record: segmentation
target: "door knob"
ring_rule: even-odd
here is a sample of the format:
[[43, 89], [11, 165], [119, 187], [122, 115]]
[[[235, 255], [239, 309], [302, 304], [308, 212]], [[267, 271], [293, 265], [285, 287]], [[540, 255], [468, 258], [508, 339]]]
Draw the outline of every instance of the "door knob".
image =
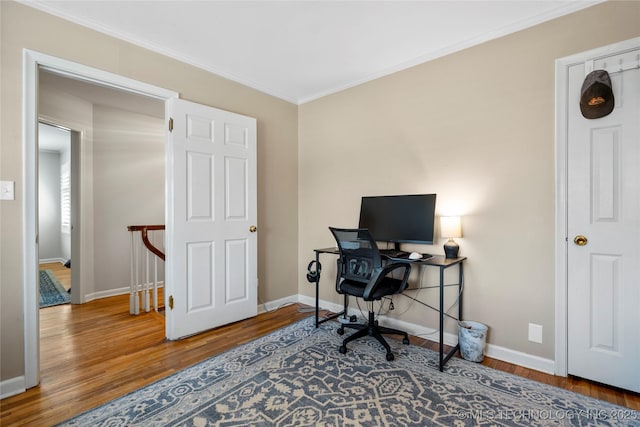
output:
[[249, 230], [251, 233], [255, 233], [257, 231], [257, 227], [253, 225], [249, 227]]
[[588, 240], [585, 236], [581, 235], [577, 235], [573, 240], [576, 245], [580, 246], [584, 246], [587, 244]]

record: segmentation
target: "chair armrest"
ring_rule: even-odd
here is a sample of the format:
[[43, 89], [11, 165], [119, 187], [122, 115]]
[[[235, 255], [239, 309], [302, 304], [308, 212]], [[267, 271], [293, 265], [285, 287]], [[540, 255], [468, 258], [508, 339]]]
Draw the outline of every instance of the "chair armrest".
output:
[[404, 272], [403, 276], [401, 280], [400, 291], [404, 290], [410, 274], [411, 270], [411, 265], [408, 263], [394, 263], [386, 265], [377, 272], [372, 273], [371, 281], [367, 285], [364, 291], [363, 296], [365, 300], [369, 299], [371, 295], [386, 276], [398, 269], [403, 268]]

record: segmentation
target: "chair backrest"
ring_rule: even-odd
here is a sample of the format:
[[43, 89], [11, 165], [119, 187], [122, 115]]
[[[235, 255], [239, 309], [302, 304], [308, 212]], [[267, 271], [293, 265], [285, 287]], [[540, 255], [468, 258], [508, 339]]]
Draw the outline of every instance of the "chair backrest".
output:
[[375, 240], [367, 229], [345, 229], [329, 227], [336, 240], [340, 254], [338, 262], [338, 275], [345, 279], [366, 283], [370, 279], [373, 272], [381, 270], [381, 258]]

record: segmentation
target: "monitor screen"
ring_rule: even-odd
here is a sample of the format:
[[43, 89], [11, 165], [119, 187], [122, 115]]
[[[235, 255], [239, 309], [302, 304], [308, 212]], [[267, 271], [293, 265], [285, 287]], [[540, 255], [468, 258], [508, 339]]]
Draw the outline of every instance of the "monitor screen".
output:
[[420, 195], [409, 195], [362, 197], [359, 224], [359, 228], [368, 228], [376, 241], [383, 242], [428, 244], [433, 244], [434, 234], [434, 222], [436, 198], [436, 194], [424, 194]]

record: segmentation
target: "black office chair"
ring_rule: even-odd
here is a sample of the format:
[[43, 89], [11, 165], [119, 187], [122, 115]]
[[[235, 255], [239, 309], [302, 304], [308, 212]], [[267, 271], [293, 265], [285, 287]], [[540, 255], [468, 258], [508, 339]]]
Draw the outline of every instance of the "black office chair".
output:
[[[343, 323], [338, 330], [339, 335], [344, 335], [344, 327], [352, 328], [359, 330], [345, 339], [338, 350], [344, 355], [347, 350], [346, 344], [353, 340], [366, 336], [371, 336], [377, 339], [387, 350], [386, 358], [389, 362], [395, 358], [382, 334], [394, 334], [403, 336], [403, 344], [409, 344], [409, 338], [406, 332], [378, 325], [373, 308], [373, 301], [382, 299], [383, 297], [400, 293], [406, 289], [411, 267], [409, 263], [388, 263], [382, 266], [382, 260], [375, 241], [367, 229], [343, 229], [328, 227], [336, 240], [340, 254], [338, 260], [338, 267], [336, 281], [336, 289], [338, 293], [345, 294], [345, 314], [348, 303], [347, 295], [363, 298], [367, 302], [369, 309], [368, 320], [367, 324], [359, 324]], [[389, 275], [399, 269], [402, 274], [402, 279], [397, 279]]]

